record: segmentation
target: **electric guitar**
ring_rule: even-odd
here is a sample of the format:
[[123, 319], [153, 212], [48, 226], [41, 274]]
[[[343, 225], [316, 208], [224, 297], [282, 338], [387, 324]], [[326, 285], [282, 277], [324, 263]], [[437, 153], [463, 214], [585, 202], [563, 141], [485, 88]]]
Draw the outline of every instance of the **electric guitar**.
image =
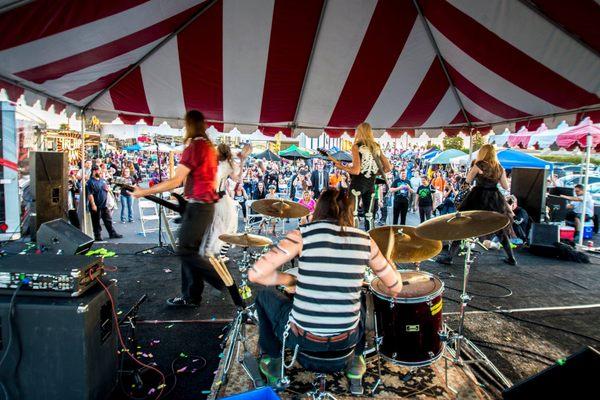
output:
[[[181, 215], [184, 213], [188, 202], [182, 195], [175, 193], [170, 193], [178, 201], [176, 203], [163, 199], [158, 196], [152, 195], [145, 196], [143, 197], [162, 206], [170, 210], [177, 212]], [[121, 182], [117, 179], [113, 183], [118, 186], [128, 191], [133, 192], [135, 188], [131, 185]]]
[[[385, 175], [386, 174], [381, 174], [381, 173], [377, 175], [375, 180], [375, 184], [379, 185], [380, 184], [387, 184], [388, 186], [392, 183], [388, 181]], [[335, 162], [339, 162], [339, 160], [335, 159], [328, 151], [322, 148], [318, 148], [317, 151], [322, 155], [327, 158], [331, 161], [335, 163]], [[384, 166], [380, 165], [381, 161], [377, 159], [376, 160], [377, 164], [380, 171], [383, 171], [383, 167]]]

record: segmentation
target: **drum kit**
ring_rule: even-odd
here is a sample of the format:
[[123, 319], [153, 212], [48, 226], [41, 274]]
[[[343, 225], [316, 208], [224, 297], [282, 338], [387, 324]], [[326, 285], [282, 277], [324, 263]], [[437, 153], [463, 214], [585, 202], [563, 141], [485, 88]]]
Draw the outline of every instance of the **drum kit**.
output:
[[[416, 269], [398, 269], [404, 287], [399, 295], [393, 296], [381, 280], [369, 271], [365, 274], [365, 292], [367, 300], [367, 320], [371, 319], [374, 333], [374, 347], [372, 351], [378, 358], [378, 368], [380, 372], [382, 359], [399, 366], [414, 368], [428, 366], [443, 356], [446, 361], [445, 368], [447, 375], [448, 361], [461, 366], [467, 363], [485, 362], [507, 387], [511, 384], [478, 349], [473, 349], [480, 359], [464, 361], [462, 355], [463, 346], [474, 346], [464, 335], [464, 324], [466, 307], [471, 299], [467, 291], [470, 269], [473, 262], [472, 249], [475, 244], [481, 244], [477, 238], [502, 230], [508, 225], [509, 219], [501, 214], [489, 211], [466, 211], [444, 215], [429, 220], [416, 227], [395, 225], [375, 228], [368, 232], [388, 261], [393, 264], [412, 264]], [[420, 263], [438, 255], [442, 249], [442, 241], [460, 241], [465, 252], [458, 328], [453, 332], [443, 321], [443, 302], [444, 284], [437, 276], [420, 270]], [[247, 270], [261, 254], [251, 254], [249, 248], [266, 248], [272, 244], [271, 240], [265, 237], [248, 233], [219, 236], [222, 241], [242, 247], [243, 255], [237, 265], [243, 277], [240, 287], [242, 296], [247, 287]], [[266, 199], [253, 202], [252, 207], [257, 213], [276, 218], [298, 218], [308, 215], [308, 209], [297, 203], [281, 199]], [[374, 393], [381, 381], [380, 379], [372, 389]], [[294, 274], [294, 269], [286, 271]], [[444, 356], [446, 350], [450, 356]]]
[[[391, 263], [413, 263], [417, 266], [416, 270], [398, 270], [404, 284], [400, 295], [392, 296], [378, 277], [370, 281], [367, 295], [371, 296], [374, 316], [375, 344], [377, 356], [397, 365], [412, 368], [424, 367], [431, 364], [443, 356], [445, 349], [450, 355], [450, 361], [457, 365], [465, 365], [461, 351], [465, 345], [471, 346], [479, 358], [468, 361], [485, 363], [507, 387], [512, 383], [464, 336], [464, 323], [466, 307], [471, 299], [467, 291], [470, 268], [473, 262], [472, 249], [476, 243], [481, 245], [478, 238], [501, 230], [509, 224], [509, 218], [499, 213], [488, 211], [466, 211], [444, 215], [429, 220], [416, 227], [396, 226], [386, 226], [373, 229], [368, 233], [378, 245], [381, 251]], [[442, 250], [442, 241], [461, 241], [465, 254], [458, 329], [454, 333], [443, 321], [443, 301], [444, 283], [434, 275], [419, 270], [419, 263], [437, 255]], [[447, 357], [445, 366], [446, 376], [448, 370]]]

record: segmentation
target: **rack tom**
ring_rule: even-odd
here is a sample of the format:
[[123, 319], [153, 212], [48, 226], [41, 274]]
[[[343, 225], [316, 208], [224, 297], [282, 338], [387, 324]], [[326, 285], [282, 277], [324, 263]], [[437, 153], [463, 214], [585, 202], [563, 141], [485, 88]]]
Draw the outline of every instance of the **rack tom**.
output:
[[442, 294], [444, 290], [444, 285], [442, 281], [433, 275], [421, 271], [403, 270], [398, 272], [401, 276], [402, 282], [418, 280], [405, 285], [398, 297], [392, 297], [387, 288], [379, 278], [375, 278], [371, 283], [370, 288], [373, 295], [373, 301], [379, 354], [385, 359], [397, 365], [412, 367], [428, 366], [442, 356], [444, 345], [439, 335], [443, 328], [442, 323]]

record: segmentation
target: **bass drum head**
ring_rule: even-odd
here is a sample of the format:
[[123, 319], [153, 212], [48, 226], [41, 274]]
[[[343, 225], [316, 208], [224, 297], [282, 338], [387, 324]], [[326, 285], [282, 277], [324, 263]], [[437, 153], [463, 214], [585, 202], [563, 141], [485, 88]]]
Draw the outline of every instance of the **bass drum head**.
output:
[[444, 284], [440, 279], [433, 275], [422, 271], [404, 270], [397, 271], [400, 280], [405, 281], [419, 280], [408, 284], [404, 284], [400, 294], [395, 297], [391, 295], [389, 290], [383, 282], [377, 277], [372, 281], [370, 286], [373, 293], [378, 297], [396, 303], [417, 303], [430, 300], [436, 297], [443, 292]]

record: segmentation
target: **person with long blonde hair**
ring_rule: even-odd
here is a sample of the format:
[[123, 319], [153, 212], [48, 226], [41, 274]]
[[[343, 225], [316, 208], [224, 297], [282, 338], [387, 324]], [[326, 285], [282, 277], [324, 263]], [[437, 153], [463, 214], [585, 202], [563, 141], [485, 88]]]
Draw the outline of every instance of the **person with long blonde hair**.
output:
[[[505, 170], [503, 169], [498, 160], [494, 146], [490, 144], [486, 144], [481, 147], [466, 176], [466, 183], [474, 185], [462, 201], [457, 207], [457, 211], [481, 210], [498, 212], [504, 214], [512, 219], [513, 214], [505, 198], [497, 187], [499, 185], [506, 190], [509, 190], [509, 185]], [[500, 238], [504, 250], [507, 256], [503, 261], [510, 265], [517, 265], [509, 238], [510, 229], [511, 223], [507, 228], [496, 233]], [[458, 253], [460, 242], [456, 241], [451, 244], [448, 255], [438, 257], [436, 261], [443, 264], [452, 264], [453, 259]]]
[[[354, 143], [352, 147], [352, 163], [348, 165], [343, 165], [338, 160], [334, 163], [337, 168], [350, 174], [351, 178], [350, 189], [351, 193], [360, 192], [359, 196], [362, 203], [362, 208], [361, 217], [372, 212], [372, 206], [375, 189], [375, 180], [376, 176], [383, 176], [392, 169], [392, 165], [384, 154], [381, 148], [374, 138], [372, 129], [370, 123], [362, 122], [356, 129]], [[370, 230], [370, 223], [366, 218], [365, 223], [366, 230]]]
[[182, 280], [182, 294], [166, 301], [169, 306], [199, 306], [204, 287], [204, 279], [220, 290], [223, 286], [221, 281], [214, 271], [208, 259], [199, 255], [199, 250], [204, 238], [213, 220], [215, 205], [219, 198], [216, 191], [217, 151], [206, 133], [206, 124], [204, 116], [200, 111], [192, 110], [185, 113], [185, 148], [173, 177], [146, 189], [136, 187], [132, 194], [136, 198], [171, 190], [184, 184], [184, 196], [188, 201], [179, 230], [179, 238], [177, 253], [181, 258]]

